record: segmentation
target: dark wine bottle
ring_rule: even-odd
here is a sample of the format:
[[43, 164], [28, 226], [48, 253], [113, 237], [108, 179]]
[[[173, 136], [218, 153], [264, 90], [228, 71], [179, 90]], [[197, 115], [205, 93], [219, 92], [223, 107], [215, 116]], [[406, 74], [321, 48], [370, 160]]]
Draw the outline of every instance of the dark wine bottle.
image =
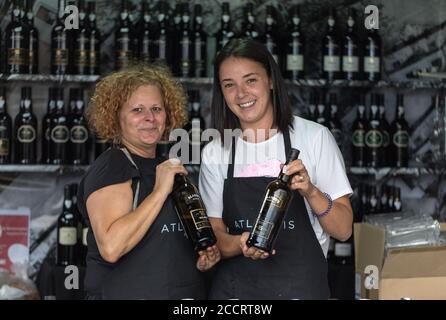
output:
[[190, 110], [190, 114], [189, 121], [184, 128], [188, 132], [189, 136], [189, 157], [190, 163], [199, 164], [200, 162], [200, 158], [202, 145], [201, 136], [202, 132], [206, 129], [205, 121], [201, 114], [200, 94], [198, 90], [190, 90], [188, 91]]
[[355, 19], [356, 17], [354, 8], [349, 8], [349, 11], [347, 23], [347, 32], [344, 37], [342, 51], [342, 64], [343, 78], [346, 80], [360, 80], [360, 59], [361, 57], [359, 39], [356, 33], [355, 24]]
[[365, 141], [366, 127], [365, 106], [365, 96], [361, 93], [359, 96], [359, 103], [357, 107], [357, 117], [352, 126], [352, 154], [353, 166], [363, 167], [366, 166], [366, 146]]
[[50, 126], [50, 157], [53, 164], [65, 164], [68, 159], [68, 144], [70, 137], [70, 133], [68, 128], [68, 124], [67, 117], [65, 109], [63, 88], [57, 88], [56, 92], [56, 108], [54, 112], [51, 117]]
[[265, 28], [265, 32], [263, 35], [263, 42], [271, 54], [278, 65], [280, 65], [279, 57], [278, 38], [276, 33], [277, 27], [276, 22], [274, 16], [274, 6], [268, 5], [266, 9]]
[[142, 3], [142, 13], [137, 26], [138, 38], [138, 56], [140, 61], [146, 64], [150, 63], [152, 57], [153, 51], [153, 47], [152, 49], [153, 43], [153, 29], [149, 7], [148, 1], [144, 0]]
[[7, 26], [5, 32], [5, 38], [4, 40], [6, 52], [6, 67], [5, 72], [12, 74], [24, 74], [29, 72], [29, 55], [28, 51], [29, 41], [29, 30], [27, 24], [24, 23], [21, 17], [22, 10], [18, 0], [14, 0], [11, 13], [11, 21]]
[[327, 30], [323, 39], [322, 56], [322, 72], [323, 78], [329, 82], [340, 78], [341, 64], [341, 47], [337, 36], [336, 29], [336, 19], [334, 9], [330, 8], [328, 17], [327, 22]]
[[56, 264], [60, 266], [76, 265], [76, 252], [78, 220], [73, 208], [72, 189], [72, 185], [68, 184], [64, 188], [64, 201], [61, 215], [59, 216], [57, 224], [57, 241]]
[[214, 233], [208, 218], [205, 207], [197, 188], [192, 184], [186, 176], [178, 174], [175, 177], [174, 185], [172, 193], [175, 208], [188, 237], [192, 241], [195, 251], [201, 251], [215, 244], [217, 240]]
[[130, 16], [130, 6], [128, 0], [121, 0], [121, 11], [120, 15], [119, 26], [115, 33], [115, 69], [119, 70], [128, 68], [132, 64], [135, 52], [134, 43], [134, 37], [135, 35], [133, 27]]
[[38, 74], [38, 70], [39, 52], [38, 50], [39, 46], [39, 33], [37, 29], [34, 25], [34, 16], [32, 8], [32, 0], [26, 0], [26, 19], [25, 23], [27, 24], [29, 35], [29, 41], [28, 50], [29, 60], [28, 62], [29, 74]]
[[409, 159], [409, 125], [405, 119], [404, 112], [404, 96], [401, 94], [397, 94], [397, 99], [395, 120], [392, 124], [392, 142], [393, 150], [392, 154], [394, 158], [394, 166], [399, 167], [407, 167]]
[[87, 16], [84, 3], [84, 0], [78, 0], [79, 18], [79, 29], [74, 31], [73, 48], [74, 57], [73, 60], [73, 73], [80, 75], [85, 75], [89, 73], [89, 60], [89, 31], [87, 25]]
[[386, 118], [385, 107], [385, 98], [384, 94], [379, 94], [379, 108], [380, 120], [381, 130], [383, 137], [383, 147], [382, 145], [383, 150], [382, 154], [383, 158], [382, 161], [384, 166], [391, 165], [392, 165], [390, 157], [392, 151], [390, 147], [390, 136], [391, 130], [390, 125], [387, 120]]
[[186, 78], [190, 77], [192, 74], [192, 33], [190, 27], [190, 15], [189, 8], [187, 3], [183, 3], [183, 5], [181, 8], [181, 16], [179, 44], [180, 46], [178, 53], [180, 54], [179, 61], [178, 75], [181, 77]]
[[89, 134], [87, 121], [84, 115], [84, 109], [83, 90], [80, 88], [71, 88], [70, 91], [70, 104], [69, 102], [70, 110], [69, 124], [70, 136], [70, 163], [74, 165], [84, 165], [88, 164], [88, 150]]
[[370, 81], [377, 81], [381, 79], [381, 62], [382, 50], [381, 39], [376, 29], [371, 29], [367, 31], [367, 36], [365, 41], [364, 50], [364, 58], [363, 63], [364, 79]]
[[240, 38], [246, 38], [256, 40], [259, 38], [259, 32], [258, 32], [254, 14], [254, 7], [253, 3], [249, 2], [245, 5], [244, 10], [244, 20], [242, 24], [242, 31], [240, 35]]
[[328, 113], [327, 126], [330, 131], [334, 137], [339, 148], [342, 151], [344, 136], [342, 124], [339, 118], [338, 113], [337, 97], [336, 93], [333, 92], [329, 94]]
[[202, 7], [199, 3], [194, 6], [194, 18], [192, 38], [193, 48], [192, 57], [193, 55], [192, 68], [192, 76], [196, 78], [205, 77], [206, 75], [206, 46], [207, 36], [203, 29]]
[[304, 74], [304, 49], [305, 45], [304, 38], [301, 32], [300, 6], [294, 6], [292, 10], [291, 16], [291, 20], [288, 32], [289, 35], [287, 39], [286, 48], [286, 55], [284, 58], [284, 65], [285, 75], [287, 79], [294, 80], [298, 80], [303, 78]]
[[[293, 196], [292, 192], [289, 188], [288, 184], [292, 176], [287, 175], [281, 171], [278, 177], [268, 185], [264, 198], [264, 200], [255, 224], [251, 232], [247, 241], [247, 245], [251, 247], [253, 246], [257, 248], [271, 253], [280, 230], [288, 208]], [[298, 158], [300, 151], [292, 148], [286, 160], [286, 165]]]
[[372, 94], [371, 98], [370, 115], [365, 137], [366, 148], [367, 154], [367, 158], [368, 166], [376, 168], [382, 165], [382, 155], [383, 137], [379, 118], [378, 99], [379, 99], [377, 94]]
[[51, 74], [62, 75], [70, 73], [70, 63], [72, 54], [71, 49], [71, 41], [72, 31], [66, 29], [64, 23], [66, 15], [65, 12], [65, 0], [59, 0], [58, 5], [58, 14], [57, 18], [56, 23], [52, 30], [51, 43], [52, 48], [51, 51]]
[[216, 36], [217, 44], [217, 52], [218, 52], [225, 46], [228, 41], [232, 39], [235, 35], [232, 29], [231, 22], [231, 20], [229, 2], [224, 2], [223, 1], [222, 6], [221, 26]]
[[32, 91], [31, 87], [23, 87], [21, 93], [20, 110], [15, 119], [15, 163], [22, 164], [32, 164], [36, 163], [37, 137], [37, 119], [32, 110]]
[[47, 111], [42, 120], [42, 148], [41, 163], [48, 164], [52, 163], [50, 155], [50, 148], [51, 143], [50, 134], [51, 118], [56, 108], [56, 92], [57, 88], [51, 87], [49, 89], [47, 108]]
[[169, 55], [173, 53], [169, 51], [171, 43], [169, 39], [168, 16], [168, 4], [164, 1], [159, 3], [159, 11], [156, 20], [156, 27], [154, 33], [154, 37], [153, 41], [154, 45], [153, 58], [156, 62], [163, 64], [168, 65], [170, 59]]
[[95, 138], [95, 145], [94, 149], [95, 159], [97, 158], [105, 151], [110, 147], [110, 142], [109, 144], [108, 140], [102, 138], [96, 135]]
[[100, 75], [100, 33], [96, 26], [96, 15], [95, 2], [91, 1], [88, 4], [88, 21], [87, 25], [89, 38], [88, 41], [88, 74], [93, 75]]
[[0, 87], [0, 164], [8, 164], [11, 162], [11, 158], [12, 124], [12, 120], [7, 111], [6, 96], [6, 87]]

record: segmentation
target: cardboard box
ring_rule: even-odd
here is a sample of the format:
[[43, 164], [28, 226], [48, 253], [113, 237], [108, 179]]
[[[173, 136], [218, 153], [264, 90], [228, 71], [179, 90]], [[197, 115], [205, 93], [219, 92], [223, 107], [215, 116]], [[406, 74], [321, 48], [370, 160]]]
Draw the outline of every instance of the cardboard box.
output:
[[[394, 249], [388, 250], [387, 255], [384, 250], [385, 240], [385, 230], [367, 223], [355, 223], [354, 228], [355, 250], [356, 288], [356, 299], [403, 299], [407, 298], [416, 300], [423, 299], [446, 299], [446, 246], [429, 246]], [[441, 224], [442, 231], [446, 230], [446, 224]]]

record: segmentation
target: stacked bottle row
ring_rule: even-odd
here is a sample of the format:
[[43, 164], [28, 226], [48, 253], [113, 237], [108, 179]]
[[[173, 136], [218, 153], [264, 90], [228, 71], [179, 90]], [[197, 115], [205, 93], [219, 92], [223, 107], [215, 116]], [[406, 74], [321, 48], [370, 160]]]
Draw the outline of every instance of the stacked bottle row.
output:
[[373, 214], [394, 212], [398, 212], [402, 210], [401, 189], [393, 185], [382, 184], [379, 188], [375, 185], [360, 183], [356, 189], [354, 202], [355, 212], [355, 221], [360, 222], [364, 215]]
[[[409, 159], [409, 125], [405, 119], [404, 108], [404, 95], [397, 94], [396, 115], [394, 120], [390, 125], [386, 118], [384, 95], [372, 93], [367, 117], [367, 111], [364, 94], [360, 94], [357, 98], [357, 115], [352, 127], [352, 136], [351, 140], [352, 154], [352, 165], [358, 167], [381, 167], [385, 166], [398, 167], [407, 167]], [[329, 128], [341, 150], [344, 148], [345, 138], [344, 130], [338, 110], [337, 94], [332, 92], [328, 94], [327, 101], [323, 93], [310, 92], [310, 99], [307, 114], [307, 118]]]
[[[100, 35], [96, 25], [95, 2], [90, 0], [86, 10], [84, 0], [72, 1], [59, 0], [56, 22], [51, 31], [51, 73], [57, 75], [69, 74], [98, 75], [100, 63]], [[39, 33], [34, 24], [34, 15], [32, 6], [33, 0], [13, 0], [11, 7], [11, 20], [5, 31], [4, 40], [0, 46], [0, 71], [9, 74], [39, 74], [38, 60], [39, 48]], [[78, 25], [68, 18], [69, 14], [65, 12], [66, 5], [76, 5], [79, 11], [79, 18]], [[66, 27], [66, 22], [74, 23], [70, 28]]]
[[[84, 103], [83, 90], [79, 88], [71, 88], [69, 95], [69, 107], [68, 113], [64, 100], [64, 89], [57, 87], [50, 87], [48, 97], [47, 112], [42, 120], [41, 156], [40, 163], [45, 164], [62, 164], [85, 165], [89, 163], [89, 154], [92, 140], [94, 140], [95, 158], [108, 147], [107, 142], [96, 137], [91, 139], [84, 113]], [[34, 164], [38, 163], [37, 159], [38, 137], [38, 121], [33, 111], [32, 92], [32, 87], [22, 87], [21, 92], [20, 109], [13, 122], [7, 111], [6, 98], [6, 88], [0, 88], [0, 164]]]
[[[155, 7], [150, 7], [146, 0], [141, 1], [141, 8], [138, 21], [134, 20], [129, 0], [121, 0], [121, 7], [118, 24], [114, 36], [114, 57], [116, 70], [128, 67], [134, 63], [156, 61], [166, 63], [177, 77], [206, 77], [206, 72], [208, 36], [203, 29], [202, 7], [199, 3], [193, 6], [193, 19], [188, 3], [177, 2], [173, 12], [166, 1], [159, 1]], [[57, 19], [51, 34], [51, 73], [59, 75], [68, 74], [93, 75], [100, 74], [100, 50], [101, 36], [96, 24], [95, 2], [80, 0], [74, 1], [58, 0]], [[274, 6], [267, 6], [265, 23], [257, 22], [253, 2], [245, 5], [241, 32], [236, 32], [231, 21], [231, 14], [229, 2], [223, 2], [220, 28], [216, 34], [216, 51], [220, 50], [231, 38], [238, 37], [252, 38], [265, 44], [280, 66], [285, 77], [293, 80], [304, 79], [307, 63], [305, 55], [305, 36], [301, 30], [302, 21], [299, 6], [293, 6], [289, 11], [287, 31], [279, 32], [277, 14]], [[373, 81], [379, 80], [381, 75], [381, 40], [376, 30], [371, 28], [364, 39], [360, 39], [356, 25], [356, 15], [354, 9], [349, 9], [346, 31], [341, 40], [334, 10], [330, 8], [327, 19], [327, 28], [322, 39], [320, 76], [330, 81], [337, 79], [356, 80], [363, 79]], [[31, 0], [13, 0], [11, 8], [11, 21], [5, 31], [3, 48], [6, 54], [3, 58], [4, 72], [14, 74], [38, 74], [38, 31], [35, 27]], [[65, 11], [66, 5], [76, 5], [79, 13], [79, 25], [66, 27], [66, 23], [72, 23], [70, 10]]]
[[77, 265], [86, 266], [87, 242], [88, 225], [80, 213], [77, 207], [77, 194], [78, 184], [68, 184], [64, 186], [64, 198], [62, 211], [57, 222], [57, 236], [56, 259], [56, 264], [60, 266]]

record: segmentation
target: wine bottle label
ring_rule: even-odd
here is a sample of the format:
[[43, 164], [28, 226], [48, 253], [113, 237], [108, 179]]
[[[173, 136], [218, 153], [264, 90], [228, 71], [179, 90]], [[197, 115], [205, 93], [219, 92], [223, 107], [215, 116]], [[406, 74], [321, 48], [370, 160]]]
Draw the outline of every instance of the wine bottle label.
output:
[[30, 125], [23, 125], [19, 127], [17, 134], [17, 138], [19, 142], [24, 143], [29, 143], [33, 142], [36, 138], [36, 131], [34, 127]]
[[256, 223], [253, 230], [253, 234], [260, 238], [265, 239], [269, 239], [270, 236], [274, 226], [274, 223], [267, 221], [259, 219], [256, 222]]
[[324, 71], [329, 72], [336, 72], [340, 71], [340, 57], [338, 56], [329, 56], [325, 55], [323, 61], [324, 67]]
[[51, 130], [51, 134], [50, 136], [52, 141], [56, 143], [66, 143], [69, 139], [70, 135], [67, 126], [62, 125], [58, 125]]
[[124, 68], [128, 68], [130, 66], [131, 58], [131, 51], [127, 50], [120, 50], [116, 51], [116, 59], [117, 57], [116, 64], [118, 69]]
[[0, 156], [8, 156], [9, 154], [9, 139], [1, 138], [0, 139]]
[[166, 40], [163, 38], [161, 38], [155, 41], [155, 42], [158, 48], [158, 59], [166, 59]]
[[96, 67], [97, 63], [97, 52], [94, 50], [90, 50], [89, 53], [89, 63], [90, 67]]
[[71, 142], [81, 144], [86, 142], [88, 138], [88, 133], [87, 129], [83, 126], [77, 125], [78, 126], [73, 126], [70, 131], [70, 136]]
[[77, 242], [77, 231], [75, 227], [61, 227], [59, 230], [59, 244], [67, 246], [71, 246], [76, 244]]
[[370, 73], [379, 73], [380, 69], [380, 58], [378, 57], [370, 57], [366, 56], [365, 58], [364, 56], [364, 71]]
[[347, 257], [351, 256], [352, 252], [352, 248], [350, 243], [335, 243], [334, 254], [338, 257]]
[[370, 199], [370, 204], [372, 208], [375, 208], [377, 204], [378, 201], [377, 201], [376, 197], [372, 196]]
[[86, 50], [76, 50], [76, 65], [81, 67], [85, 67], [88, 66], [88, 51]]
[[409, 135], [407, 131], [399, 130], [401, 131], [397, 131], [393, 136], [393, 143], [396, 147], [401, 148], [407, 148], [409, 144]]
[[397, 200], [396, 199], [393, 203], [393, 205], [395, 209], [395, 210], [399, 211], [400, 210], [402, 206], [401, 201]]
[[89, 245], [87, 243], [87, 241], [88, 227], [86, 227], [82, 229], [82, 244], [85, 246]]
[[365, 130], [363, 129], [358, 129], [354, 131], [352, 137], [352, 143], [354, 147], [365, 147]]
[[206, 57], [203, 57], [202, 52], [204, 50], [205, 42], [203, 41], [199, 38], [197, 38], [194, 42], [194, 59], [195, 67], [194, 65], [195, 73], [195, 74], [201, 76], [201, 75], [205, 68], [205, 63], [204, 58]]
[[377, 148], [381, 147], [383, 143], [383, 137], [382, 133], [379, 130], [373, 129], [367, 132], [365, 136], [365, 142], [368, 147]]
[[68, 50], [64, 49], [57, 49], [55, 50], [54, 59], [54, 65], [59, 66], [64, 66], [68, 65]]
[[196, 209], [190, 210], [190, 213], [197, 230], [200, 230], [206, 228], [211, 228], [211, 226], [208, 218], [206, 214], [206, 210], [202, 208], [198, 208], [200, 209]]
[[7, 60], [9, 65], [24, 65], [28, 62], [27, 52], [28, 51], [23, 48], [9, 48], [8, 51], [8, 60]]
[[263, 211], [263, 208], [265, 208], [265, 206], [274, 206], [279, 208], [280, 209], [285, 209], [285, 205], [284, 200], [279, 197], [272, 195], [266, 198], [262, 207], [261, 211]]
[[303, 69], [303, 55], [298, 55], [288, 54], [287, 57], [287, 70], [292, 71], [302, 71]]
[[357, 56], [343, 56], [342, 64], [343, 66], [342, 68], [344, 72], [358, 72], [359, 70], [359, 60]]

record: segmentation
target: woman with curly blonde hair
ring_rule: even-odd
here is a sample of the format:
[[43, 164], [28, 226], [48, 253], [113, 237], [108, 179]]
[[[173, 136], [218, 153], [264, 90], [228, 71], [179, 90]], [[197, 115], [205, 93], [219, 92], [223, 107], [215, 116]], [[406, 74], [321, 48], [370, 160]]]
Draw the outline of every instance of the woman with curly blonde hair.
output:
[[87, 115], [92, 129], [102, 138], [113, 142], [113, 146], [98, 157], [80, 183], [78, 195], [78, 206], [89, 227], [87, 238], [88, 248], [85, 284], [88, 299], [180, 299], [184, 298], [203, 299], [206, 295], [201, 271], [207, 270], [220, 260], [220, 255], [216, 245], [200, 252], [197, 262], [194, 257], [191, 243], [185, 236], [170, 196], [175, 174], [187, 174], [186, 170], [179, 161], [166, 160], [156, 156], [156, 145], [173, 129], [182, 127], [187, 118], [185, 107], [186, 99], [182, 87], [172, 79], [170, 73], [161, 67], [153, 66], [142, 66], [108, 75], [97, 84]]

